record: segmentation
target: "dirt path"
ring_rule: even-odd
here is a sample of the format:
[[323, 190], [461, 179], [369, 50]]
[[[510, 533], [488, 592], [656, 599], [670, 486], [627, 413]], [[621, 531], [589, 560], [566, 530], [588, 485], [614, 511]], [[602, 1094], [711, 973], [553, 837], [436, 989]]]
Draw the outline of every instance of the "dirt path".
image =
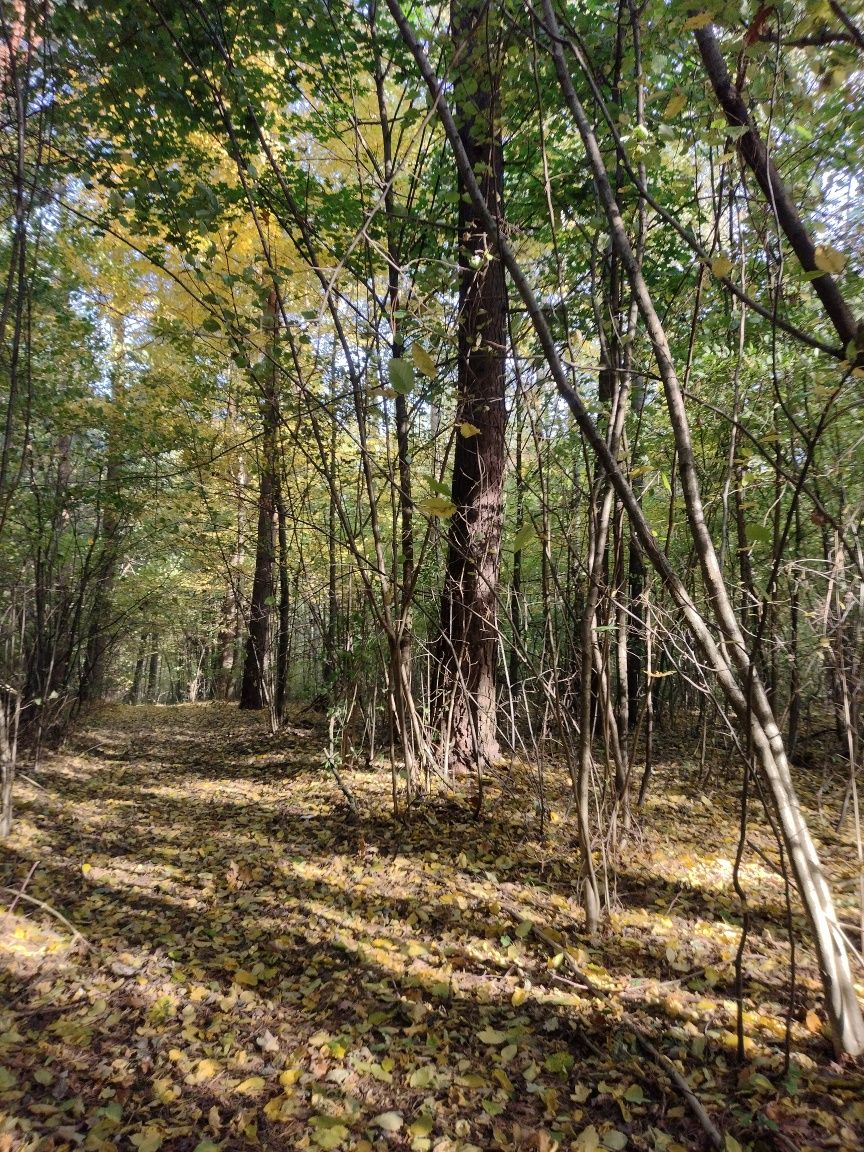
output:
[[[745, 955], [747, 1064], [735, 1067], [734, 959], [740, 924], [729, 885], [736, 833], [732, 795], [689, 796], [686, 776], [649, 806], [640, 835], [624, 847], [619, 872], [620, 907], [602, 940], [585, 941], [573, 883], [577, 868], [563, 780], [551, 780], [547, 837], [541, 842], [531, 774], [518, 766], [492, 786], [480, 821], [455, 797], [418, 808], [408, 826], [390, 818], [387, 767], [344, 774], [361, 813], [355, 821], [322, 761], [322, 733], [306, 718], [272, 739], [257, 716], [206, 704], [172, 708], [105, 708], [93, 713], [66, 750], [42, 763], [37, 783], [20, 788], [16, 832], [0, 850], [1, 884], [25, 893], [57, 910], [87, 939], [86, 947], [60, 922], [24, 899], [0, 919], [0, 1149], [172, 1150], [346, 1148], [454, 1152], [475, 1149], [687, 1149], [707, 1146], [703, 1129], [667, 1073], [636, 1041], [637, 1029], [673, 1060], [734, 1148], [859, 1148], [864, 1146], [864, 1083], [856, 1070], [834, 1066], [819, 1024], [816, 974], [806, 948], [800, 948], [792, 1026], [793, 1076], [782, 1078], [789, 963], [783, 883], [751, 851], [743, 877], [753, 903], [753, 930]], [[848, 842], [824, 843], [846, 915], [853, 916], [854, 870]], [[751, 836], [769, 859], [775, 856], [769, 831], [757, 823]]]

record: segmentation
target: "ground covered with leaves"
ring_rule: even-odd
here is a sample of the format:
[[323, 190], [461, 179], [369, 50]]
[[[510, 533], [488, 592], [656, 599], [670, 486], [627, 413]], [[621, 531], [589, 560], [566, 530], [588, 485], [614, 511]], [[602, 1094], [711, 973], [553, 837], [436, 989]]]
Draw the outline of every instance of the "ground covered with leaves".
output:
[[[598, 940], [586, 940], [575, 885], [578, 863], [565, 778], [547, 767], [542, 835], [535, 770], [515, 764], [488, 782], [479, 819], [465, 796], [439, 797], [415, 807], [408, 822], [391, 817], [387, 766], [346, 769], [342, 777], [358, 803], [355, 817], [323, 759], [323, 728], [307, 713], [274, 739], [261, 717], [207, 704], [174, 708], [106, 708], [92, 713], [63, 752], [46, 758], [19, 790], [17, 829], [0, 851], [0, 1149], [177, 1152], [260, 1149], [408, 1150], [414, 1152], [656, 1150], [670, 1152], [711, 1147], [710, 1125], [726, 1150], [864, 1148], [864, 1077], [858, 1067], [835, 1064], [822, 1028], [818, 977], [797, 902], [788, 903], [771, 829], [754, 814], [741, 878], [751, 909], [744, 955], [746, 1061], [737, 1063], [734, 961], [741, 933], [741, 908], [730, 883], [738, 833], [735, 786], [715, 773], [704, 788], [679, 760], [665, 763], [637, 827], [622, 840], [611, 921]], [[855, 920], [856, 869], [852, 839], [832, 836], [827, 812], [810, 811], [845, 921]], [[789, 916], [797, 932], [795, 983], [790, 989]], [[787, 1026], [793, 1059], [784, 1067]]]

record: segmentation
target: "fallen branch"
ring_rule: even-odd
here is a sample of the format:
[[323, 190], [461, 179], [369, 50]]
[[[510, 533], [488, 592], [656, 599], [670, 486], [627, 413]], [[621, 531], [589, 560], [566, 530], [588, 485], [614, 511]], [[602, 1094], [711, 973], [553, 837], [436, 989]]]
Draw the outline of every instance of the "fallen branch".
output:
[[38, 861], [35, 861], [31, 867], [15, 898], [9, 908], [9, 914], [13, 913], [18, 902], [24, 894], [28, 885], [34, 874], [38, 866]]
[[15, 897], [11, 908], [20, 900], [24, 901], [38, 907], [58, 920], [71, 931], [76, 940], [80, 941], [86, 949], [93, 948], [91, 944], [73, 924], [57, 910], [47, 903], [13, 888], [2, 886], [0, 890]]
[[675, 1066], [673, 1062], [656, 1048], [640, 1029], [628, 1022], [627, 1027], [632, 1029], [638, 1042], [643, 1048], [668, 1075], [684, 1097], [690, 1109], [700, 1124], [713, 1147], [723, 1149], [725, 1145], [723, 1137], [692, 1090], [684, 1077]]

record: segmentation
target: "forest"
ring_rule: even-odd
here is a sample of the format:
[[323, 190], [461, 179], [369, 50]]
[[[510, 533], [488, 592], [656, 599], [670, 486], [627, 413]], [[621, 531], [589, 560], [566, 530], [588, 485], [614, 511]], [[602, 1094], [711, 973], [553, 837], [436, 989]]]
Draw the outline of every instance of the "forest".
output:
[[806, 1152], [864, 1147], [864, 366], [864, 5], [861, 0], [450, 0], [0, 0], [0, 1152], [248, 1152], [254, 1148], [432, 1152]]

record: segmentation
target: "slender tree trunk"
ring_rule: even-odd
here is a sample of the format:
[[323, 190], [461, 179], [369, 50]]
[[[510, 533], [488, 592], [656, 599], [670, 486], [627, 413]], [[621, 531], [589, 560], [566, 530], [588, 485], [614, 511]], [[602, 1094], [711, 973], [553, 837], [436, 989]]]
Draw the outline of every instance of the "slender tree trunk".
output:
[[267, 678], [270, 631], [270, 607], [273, 591], [275, 493], [278, 481], [276, 474], [277, 464], [276, 441], [278, 422], [278, 408], [276, 394], [276, 363], [277, 300], [275, 291], [270, 292], [262, 317], [262, 328], [270, 334], [266, 351], [269, 361], [264, 370], [264, 380], [259, 382], [264, 391], [261, 400], [263, 430], [261, 451], [255, 565], [249, 615], [249, 622], [239, 703], [241, 709], [259, 710], [267, 706]]
[[[338, 617], [339, 613], [338, 585], [337, 526], [338, 521], [336, 492], [331, 487], [329, 491], [327, 544], [328, 552], [328, 589], [324, 653], [323, 676], [326, 690], [331, 691], [335, 686], [338, 659], [337, 648]], [[329, 454], [329, 466], [331, 470], [331, 476], [336, 476], [337, 425], [334, 395], [334, 409], [331, 415]]]
[[525, 483], [523, 469], [523, 446], [524, 418], [521, 388], [517, 388], [515, 400], [516, 416], [514, 473], [516, 507], [515, 526], [517, 544], [514, 549], [510, 594], [510, 614], [512, 634], [512, 641], [510, 646], [508, 676], [511, 695], [515, 699], [518, 694], [520, 678], [520, 648], [524, 643], [524, 619], [522, 593], [523, 550], [521, 536], [525, 520]]
[[151, 633], [150, 639], [151, 649], [149, 657], [148, 674], [146, 694], [146, 699], [148, 703], [155, 703], [158, 695], [159, 669], [160, 658], [159, 649], [159, 639], [157, 633]]
[[291, 606], [288, 558], [287, 513], [284, 499], [280, 472], [277, 476], [276, 502], [278, 535], [279, 626], [277, 648], [275, 687], [276, 692], [275, 709], [277, 722], [281, 722], [284, 715], [287, 698], [290, 640]]

